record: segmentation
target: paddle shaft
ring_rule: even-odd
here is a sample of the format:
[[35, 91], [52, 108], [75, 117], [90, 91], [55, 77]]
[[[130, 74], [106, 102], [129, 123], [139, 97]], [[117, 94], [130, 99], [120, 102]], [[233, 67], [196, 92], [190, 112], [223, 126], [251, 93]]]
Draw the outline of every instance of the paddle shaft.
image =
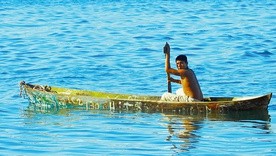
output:
[[[169, 80], [167, 86], [168, 84], [168, 92], [171, 93], [172, 92], [171, 83]], [[170, 77], [170, 74], [168, 72], [167, 74], [167, 79], [171, 78]]]
[[[171, 74], [167, 73], [167, 82], [168, 80], [167, 84], [168, 88], [168, 92], [171, 93], [172, 92], [171, 83], [169, 80], [170, 79], [170, 75]], [[170, 50], [169, 44], [166, 42], [165, 47], [164, 46], [163, 51], [165, 55], [165, 57], [168, 57], [166, 56], [167, 54]], [[164, 58], [166, 59], [168, 58]], [[169, 63], [170, 65], [170, 62]]]

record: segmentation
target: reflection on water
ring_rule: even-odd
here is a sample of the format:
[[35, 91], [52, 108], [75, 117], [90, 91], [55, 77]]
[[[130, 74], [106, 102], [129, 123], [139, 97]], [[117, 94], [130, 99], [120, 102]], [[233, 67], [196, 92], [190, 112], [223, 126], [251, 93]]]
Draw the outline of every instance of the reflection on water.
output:
[[[201, 128], [201, 121], [197, 121], [192, 118], [184, 118], [172, 116], [166, 116], [168, 119], [168, 129], [169, 135], [167, 139], [167, 141], [169, 141], [171, 142], [174, 149], [179, 149], [182, 151], [186, 151], [190, 149], [190, 148], [194, 148], [194, 145], [192, 144], [196, 144], [197, 140], [200, 136], [199, 137], [196, 133], [197, 130]], [[180, 139], [178, 142], [173, 141], [175, 140], [174, 137], [176, 137]], [[177, 147], [179, 143], [181, 147]]]
[[[199, 141], [207, 134], [202, 134], [202, 128], [206, 132], [206, 127], [212, 125], [213, 129], [211, 130], [215, 131], [219, 130], [218, 126], [212, 124], [223, 124], [221, 125], [229, 124], [229, 127], [240, 127], [237, 132], [249, 129], [255, 129], [254, 132], [256, 131], [263, 134], [270, 133], [270, 115], [268, 114], [268, 110], [253, 110], [251, 111], [236, 111], [224, 113], [215, 112], [209, 113], [189, 113], [185, 114], [167, 113], [162, 113], [163, 119], [160, 124], [164, 125], [164, 129], [167, 129], [168, 134], [165, 140], [171, 144], [171, 150], [177, 153], [182, 152], [190, 151], [192, 149], [197, 148]], [[47, 114], [54, 115], [69, 116], [74, 112], [81, 110], [93, 114], [101, 114], [106, 117], [110, 117], [118, 115], [130, 114], [135, 112], [124, 111], [118, 112], [95, 110], [86, 110], [82, 108], [68, 108], [64, 109], [49, 107], [41, 105], [29, 104], [24, 114], [28, 118], [32, 118], [39, 114]], [[151, 114], [148, 114], [149, 119], [150, 118]], [[110, 114], [107, 116], [105, 115]]]
[[[164, 114], [167, 120], [167, 127], [169, 134], [167, 138], [167, 141], [171, 142], [174, 150], [184, 152], [196, 147], [197, 142], [199, 142], [201, 136], [200, 132], [202, 127], [203, 129], [206, 125], [205, 120], [210, 122], [215, 121], [219, 121], [223, 122], [230, 121], [240, 123], [240, 127], [245, 129], [246, 128], [252, 128], [257, 129], [263, 131], [260, 133], [271, 133], [269, 127], [270, 129], [270, 117], [267, 110], [256, 110], [252, 111], [229, 112], [225, 114], [217, 113], [213, 112], [208, 114], [192, 114], [180, 115]], [[245, 128], [243, 123], [249, 123]], [[251, 124], [251, 126], [247, 126]]]

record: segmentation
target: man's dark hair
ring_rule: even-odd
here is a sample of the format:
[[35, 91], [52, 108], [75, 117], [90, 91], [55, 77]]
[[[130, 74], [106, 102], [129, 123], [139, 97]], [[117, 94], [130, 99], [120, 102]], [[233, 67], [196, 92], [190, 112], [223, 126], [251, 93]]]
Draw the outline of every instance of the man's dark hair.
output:
[[187, 57], [186, 55], [178, 55], [175, 60], [176, 62], [178, 60], [183, 61], [187, 64], [188, 64]]

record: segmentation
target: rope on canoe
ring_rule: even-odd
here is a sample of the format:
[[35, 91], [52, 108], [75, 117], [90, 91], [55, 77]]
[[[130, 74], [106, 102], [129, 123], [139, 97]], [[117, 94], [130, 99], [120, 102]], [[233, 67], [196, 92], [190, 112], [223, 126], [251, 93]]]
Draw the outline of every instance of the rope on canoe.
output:
[[20, 87], [20, 95], [19, 93], [20, 97], [21, 97], [25, 98], [26, 96], [26, 91], [24, 87], [25, 83], [25, 81], [21, 81], [19, 85]]
[[20, 84], [20, 95], [22, 95], [22, 91], [24, 91], [24, 87], [25, 85], [33, 89], [39, 90], [42, 91], [51, 92], [51, 88], [52, 90], [51, 86], [44, 85], [46, 86], [40, 85], [34, 85], [27, 83], [24, 82], [26, 81], [21, 81]]
[[26, 81], [21, 81], [19, 85], [20, 85], [20, 96], [24, 98], [28, 98], [30, 104], [35, 104], [35, 106], [40, 106], [41, 108], [44, 107], [48, 109], [52, 109], [53, 108], [58, 109], [63, 105], [59, 105], [57, 98], [53, 93], [50, 86], [34, 85], [27, 83], [24, 82]]

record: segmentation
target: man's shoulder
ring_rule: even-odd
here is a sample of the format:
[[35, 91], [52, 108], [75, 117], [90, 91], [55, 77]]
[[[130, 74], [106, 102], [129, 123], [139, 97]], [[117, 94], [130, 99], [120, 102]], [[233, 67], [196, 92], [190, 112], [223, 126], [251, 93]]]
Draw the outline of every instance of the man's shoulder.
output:
[[194, 71], [193, 70], [189, 68], [190, 69], [186, 69], [186, 72], [190, 74], [194, 74]]
[[191, 78], [195, 77], [195, 74], [193, 70], [192, 69], [188, 69], [186, 70], [184, 76], [185, 74], [185, 77]]
[[192, 70], [188, 69], [182, 69], [181, 73], [180, 71], [181, 74], [180, 74], [182, 78], [189, 78], [193, 77], [194, 73]]

